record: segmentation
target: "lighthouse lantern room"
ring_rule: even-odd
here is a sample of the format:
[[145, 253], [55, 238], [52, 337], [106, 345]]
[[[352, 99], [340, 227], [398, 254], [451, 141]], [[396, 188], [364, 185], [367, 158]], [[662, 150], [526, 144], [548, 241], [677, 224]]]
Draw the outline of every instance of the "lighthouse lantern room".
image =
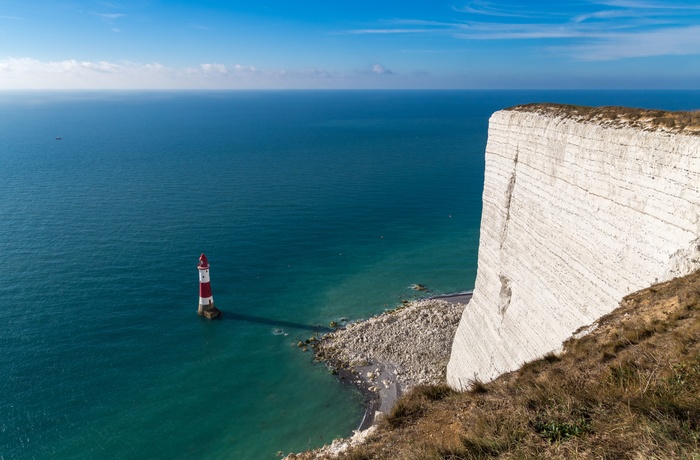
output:
[[211, 288], [209, 270], [209, 264], [205, 254], [201, 254], [198, 265], [199, 277], [199, 284], [200, 288], [199, 293], [199, 299], [198, 314], [209, 319], [213, 319], [219, 317], [221, 314], [220, 310], [215, 307]]

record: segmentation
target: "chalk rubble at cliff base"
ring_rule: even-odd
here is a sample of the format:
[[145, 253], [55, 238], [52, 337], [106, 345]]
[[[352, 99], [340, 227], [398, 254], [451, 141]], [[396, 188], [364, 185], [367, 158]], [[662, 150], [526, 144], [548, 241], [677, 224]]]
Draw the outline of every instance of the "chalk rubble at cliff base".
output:
[[396, 379], [404, 392], [415, 385], [440, 383], [445, 381], [445, 371], [454, 334], [465, 305], [432, 299], [412, 302], [405, 307], [390, 311], [364, 321], [349, 324], [346, 328], [330, 333], [321, 339], [317, 347], [317, 358], [347, 369], [359, 368], [378, 363], [388, 364], [395, 369]]
[[[355, 372], [355, 383], [378, 394], [381, 410], [390, 410], [399, 395], [417, 385], [444, 383], [446, 366], [455, 332], [465, 306], [438, 299], [413, 301], [407, 305], [363, 321], [352, 323], [321, 338], [316, 346], [317, 359], [324, 360], [332, 366]], [[332, 444], [310, 452], [288, 455], [287, 459], [309, 459], [334, 457], [351, 447], [362, 443], [374, 430], [373, 426], [365, 430], [356, 432], [351, 438], [334, 440]]]

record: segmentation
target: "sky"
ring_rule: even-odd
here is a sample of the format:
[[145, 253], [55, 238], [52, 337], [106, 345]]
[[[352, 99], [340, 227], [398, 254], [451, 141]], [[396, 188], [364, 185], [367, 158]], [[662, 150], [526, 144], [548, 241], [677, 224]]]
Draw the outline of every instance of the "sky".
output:
[[422, 0], [191, 0], [0, 0], [0, 89], [700, 89], [700, 0]]

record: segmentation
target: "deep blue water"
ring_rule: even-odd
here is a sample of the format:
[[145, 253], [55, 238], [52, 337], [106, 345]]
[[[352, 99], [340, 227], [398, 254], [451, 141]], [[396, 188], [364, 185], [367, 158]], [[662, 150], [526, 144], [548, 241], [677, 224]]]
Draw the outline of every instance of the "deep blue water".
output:
[[[487, 121], [493, 111], [519, 103], [549, 101], [594, 105], [622, 105], [674, 109], [700, 109], [700, 92], [536, 92], [402, 91], [294, 92], [0, 93], [0, 318], [0, 459], [49, 458], [77, 459], [274, 458], [278, 451], [299, 451], [351, 433], [363, 415], [361, 399], [294, 345], [340, 317], [364, 318], [414, 296], [410, 284], [426, 284], [434, 294], [470, 289], [475, 279]], [[198, 292], [197, 261], [201, 251], [209, 257], [214, 300], [225, 316], [221, 321], [205, 321], [196, 315]]]

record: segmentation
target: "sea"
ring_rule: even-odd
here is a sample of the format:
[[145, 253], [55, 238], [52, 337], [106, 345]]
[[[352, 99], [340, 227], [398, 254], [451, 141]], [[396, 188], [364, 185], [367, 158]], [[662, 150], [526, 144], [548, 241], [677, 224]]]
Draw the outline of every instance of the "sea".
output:
[[[700, 108], [700, 91], [293, 91], [14, 92], [0, 93], [0, 459], [268, 459], [322, 445], [356, 430], [364, 414], [363, 397], [296, 344], [328, 331], [330, 322], [358, 321], [395, 307], [405, 300], [472, 289], [475, 280], [488, 119], [494, 111], [520, 103], [549, 102], [688, 110]], [[197, 315], [199, 254], [208, 256], [214, 303], [223, 313], [222, 320], [209, 321]], [[428, 294], [411, 289], [413, 284], [425, 284]]]

